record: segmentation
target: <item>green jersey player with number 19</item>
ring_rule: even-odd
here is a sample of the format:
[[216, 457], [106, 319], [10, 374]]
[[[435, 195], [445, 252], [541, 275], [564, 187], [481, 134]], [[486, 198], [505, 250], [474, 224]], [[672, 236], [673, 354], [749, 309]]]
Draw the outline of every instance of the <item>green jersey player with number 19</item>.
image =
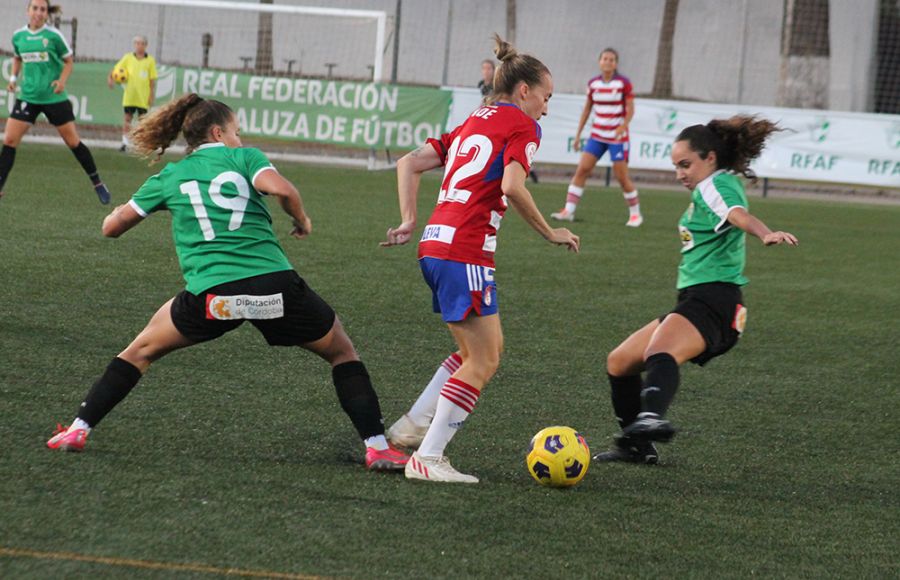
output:
[[73, 69], [73, 53], [65, 39], [58, 30], [46, 24], [50, 15], [59, 12], [59, 6], [51, 6], [49, 0], [29, 0], [27, 6], [28, 24], [15, 32], [12, 41], [14, 52], [12, 70], [7, 89], [12, 94], [20, 90], [5, 128], [3, 146], [0, 150], [0, 196], [13, 166], [18, 145], [40, 114], [44, 114], [48, 121], [53, 124], [88, 176], [101, 203], [106, 204], [110, 202], [110, 193], [100, 178], [91, 152], [81, 140], [76, 128], [72, 105], [65, 90], [67, 80]]
[[89, 432], [128, 394], [151, 364], [173, 350], [214, 339], [248, 321], [274, 346], [300, 346], [329, 361], [339, 401], [365, 443], [367, 468], [378, 470], [403, 469], [409, 457], [388, 445], [378, 399], [366, 370], [333, 310], [292, 268], [274, 234], [264, 196], [273, 196], [293, 221], [292, 237], [303, 238], [311, 232], [311, 224], [296, 188], [280, 175], [260, 150], [241, 147], [237, 118], [227, 106], [217, 101], [207, 101], [192, 93], [156, 111], [133, 133], [137, 151], [161, 154], [181, 132], [188, 144], [188, 156], [148, 179], [127, 204], [116, 208], [103, 222], [103, 234], [117, 238], [155, 211], [168, 210], [172, 215], [173, 238], [187, 288], [160, 308], [143, 331], [111, 363], [90, 390], [70, 427], [60, 427], [48, 443], [48, 448], [81, 451]]
[[735, 345], [745, 326], [747, 311], [740, 288], [748, 282], [743, 272], [745, 263], [745, 232], [756, 236], [767, 246], [780, 244], [797, 245], [798, 239], [788, 232], [772, 231], [761, 221], [749, 213], [747, 199], [737, 173], [753, 179], [750, 162], [760, 155], [768, 137], [779, 129], [773, 122], [748, 116], [736, 116], [726, 120], [714, 120], [706, 125], [694, 125], [683, 130], [676, 139], [671, 154], [677, 177], [691, 193], [691, 203], [679, 222], [678, 228], [682, 243], [682, 258], [677, 280], [678, 302], [673, 310], [633, 333], [609, 354], [607, 361], [613, 408], [622, 431], [612, 450], [598, 454], [594, 460], [654, 464], [659, 461], [654, 441], [667, 442], [675, 435], [675, 428], [664, 417], [679, 385], [679, 366], [688, 360], [701, 365], [727, 352]]

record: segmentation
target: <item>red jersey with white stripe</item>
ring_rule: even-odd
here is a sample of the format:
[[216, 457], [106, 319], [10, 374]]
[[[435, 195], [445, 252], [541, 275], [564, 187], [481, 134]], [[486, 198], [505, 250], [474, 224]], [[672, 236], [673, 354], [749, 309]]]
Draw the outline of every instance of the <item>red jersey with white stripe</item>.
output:
[[621, 143], [629, 141], [627, 131], [619, 138], [615, 138], [615, 130], [625, 122], [626, 110], [626, 102], [634, 98], [632, 85], [628, 78], [615, 73], [609, 82], [605, 81], [602, 75], [593, 78], [589, 81], [587, 93], [593, 104], [592, 109], [592, 115], [591, 138], [608, 143]]
[[520, 163], [526, 172], [530, 172], [532, 160], [540, 144], [541, 132], [538, 123], [513, 104], [499, 103], [479, 108], [461, 125], [450, 133], [428, 141], [442, 159], [445, 170], [437, 205], [423, 233], [419, 246], [418, 258], [429, 257], [490, 267], [494, 267], [497, 230], [508, 206], [501, 189], [501, 182], [505, 167], [513, 161]]

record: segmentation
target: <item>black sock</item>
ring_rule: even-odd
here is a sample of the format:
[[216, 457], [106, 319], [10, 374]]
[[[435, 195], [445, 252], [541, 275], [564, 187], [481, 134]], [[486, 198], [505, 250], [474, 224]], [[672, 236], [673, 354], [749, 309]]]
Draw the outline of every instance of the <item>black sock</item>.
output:
[[16, 148], [11, 146], [3, 145], [0, 151], [0, 192], [2, 190], [6, 180], [13, 166], [16, 153]]
[[334, 366], [332, 370], [333, 380], [340, 403], [344, 411], [348, 415], [361, 438], [365, 439], [373, 436], [385, 434], [384, 424], [377, 395], [372, 386], [370, 378], [364, 365], [361, 361], [351, 361]]
[[669, 353], [658, 353], [651, 356], [645, 361], [646, 377], [644, 383], [644, 388], [641, 392], [642, 412], [654, 413], [660, 417], [664, 416], [674, 397], [679, 385], [679, 367], [674, 358]]
[[619, 425], [623, 429], [633, 422], [641, 411], [641, 395], [642, 381], [640, 375], [634, 375], [619, 377], [608, 374], [611, 391], [612, 404]]
[[99, 185], [102, 181], [99, 176], [93, 157], [89, 149], [82, 141], [77, 146], [71, 149], [76, 158], [90, 179], [93, 185]]
[[94, 384], [81, 404], [77, 416], [93, 428], [120, 402], [125, 398], [137, 383], [142, 375], [139, 369], [130, 363], [117, 357], [110, 362], [104, 373]]

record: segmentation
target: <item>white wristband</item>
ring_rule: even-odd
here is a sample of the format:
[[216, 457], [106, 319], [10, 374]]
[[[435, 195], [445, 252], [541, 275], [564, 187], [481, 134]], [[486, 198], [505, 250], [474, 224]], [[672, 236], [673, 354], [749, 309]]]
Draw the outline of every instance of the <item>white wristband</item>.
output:
[[9, 82], [11, 83], [15, 83], [17, 80], [17, 76], [15, 75], [11, 75], [9, 78]]

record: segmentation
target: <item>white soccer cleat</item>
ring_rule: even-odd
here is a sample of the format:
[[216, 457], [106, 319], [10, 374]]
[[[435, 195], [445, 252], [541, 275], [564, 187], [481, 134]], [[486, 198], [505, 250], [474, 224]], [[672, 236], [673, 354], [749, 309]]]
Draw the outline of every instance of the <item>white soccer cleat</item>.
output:
[[631, 215], [629, 219], [626, 223], [626, 226], [631, 227], [637, 227], [641, 226], [643, 222], [643, 218], [641, 214]]
[[438, 482], [463, 483], [479, 483], [478, 477], [461, 473], [452, 467], [447, 457], [432, 457], [422, 456], [416, 451], [410, 458], [405, 467], [405, 477], [409, 479]]
[[550, 217], [555, 220], [560, 221], [574, 222], [575, 216], [575, 212], [570, 212], [565, 209], [562, 209], [558, 212], [551, 213]]
[[429, 426], [421, 426], [417, 425], [410, 419], [408, 415], [404, 414], [401, 418], [396, 421], [388, 430], [386, 434], [388, 439], [395, 445], [413, 449], [418, 449], [422, 442]]

